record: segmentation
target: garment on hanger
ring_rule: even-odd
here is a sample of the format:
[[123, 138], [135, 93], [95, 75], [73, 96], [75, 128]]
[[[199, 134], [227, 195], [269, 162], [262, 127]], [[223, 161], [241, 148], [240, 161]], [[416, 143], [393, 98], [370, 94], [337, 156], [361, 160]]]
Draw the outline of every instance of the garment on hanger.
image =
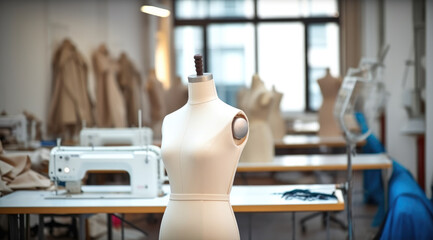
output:
[[119, 58], [118, 63], [119, 67], [119, 71], [117, 76], [117, 80], [125, 101], [127, 114], [127, 121], [128, 127], [139, 127], [138, 118], [138, 109], [144, 111], [142, 104], [142, 96], [144, 93], [142, 89], [141, 77], [139, 73], [132, 62], [125, 53], [122, 53]]
[[53, 79], [52, 84], [52, 93], [48, 113], [48, 124], [47, 129], [49, 134], [63, 137], [68, 130], [70, 135], [76, 134], [81, 128], [82, 121], [85, 121], [88, 126], [93, 126], [93, 121], [92, 108], [87, 87], [87, 66], [81, 54], [71, 42], [66, 38], [55, 52], [52, 65], [52, 75]]
[[185, 86], [182, 82], [180, 77], [175, 77], [175, 80], [167, 91], [165, 91], [165, 100], [167, 109], [167, 113], [170, 113], [180, 108], [184, 105], [186, 104], [188, 97], [188, 91], [187, 86]]
[[273, 102], [273, 93], [267, 90], [264, 84], [257, 74], [254, 74], [252, 81], [251, 88], [243, 93], [242, 104], [245, 108], [244, 110], [248, 116], [250, 127], [250, 133], [248, 142], [246, 145], [240, 160], [242, 162], [268, 162], [273, 161], [274, 155], [274, 140], [269, 122], [269, 118]]
[[119, 69], [117, 64], [110, 56], [108, 50], [103, 43], [94, 53], [92, 57], [95, 75], [96, 77], [96, 104], [95, 108], [96, 112], [96, 122], [97, 126], [102, 128], [107, 127], [114, 127], [121, 128], [127, 126], [126, 105], [122, 93], [116, 80], [116, 77]]
[[162, 123], [163, 119], [167, 113], [164, 93], [164, 89], [162, 83], [157, 79], [156, 74], [153, 68], [149, 73], [146, 85], [146, 89], [149, 96], [151, 107], [151, 116], [153, 135], [154, 139], [161, 139], [161, 131]]
[[319, 127], [320, 125], [319, 132], [319, 136], [324, 136], [328, 137], [337, 136], [342, 136], [341, 130], [339, 126], [337, 121], [333, 115], [335, 103], [341, 84], [340, 78], [336, 78], [331, 75], [329, 70], [327, 68], [325, 76], [317, 80], [322, 94], [323, 99], [322, 104], [319, 110], [318, 115]]

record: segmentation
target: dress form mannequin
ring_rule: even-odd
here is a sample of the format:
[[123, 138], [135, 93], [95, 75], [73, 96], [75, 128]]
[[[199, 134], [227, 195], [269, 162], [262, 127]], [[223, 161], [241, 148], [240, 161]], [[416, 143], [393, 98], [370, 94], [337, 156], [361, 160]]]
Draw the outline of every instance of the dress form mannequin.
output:
[[232, 208], [229, 201], [229, 196], [240, 155], [248, 138], [248, 124], [246, 116], [243, 112], [224, 103], [218, 98], [212, 75], [207, 73], [202, 74], [201, 56], [195, 56], [196, 60], [197, 75], [189, 76], [188, 93], [188, 102], [178, 110], [166, 116], [163, 121], [161, 146], [163, 160], [169, 177], [171, 190], [170, 199], [162, 219], [159, 239], [163, 240], [168, 239], [192, 240], [197, 239], [240, 239], [239, 232]]
[[246, 145], [242, 155], [240, 161], [245, 162], [269, 162], [273, 160], [274, 154], [274, 143], [271, 129], [269, 125], [269, 117], [273, 101], [273, 97], [271, 92], [267, 90], [257, 74], [255, 74], [252, 80], [251, 89], [243, 94], [242, 101], [242, 105], [245, 106], [245, 110], [249, 117], [250, 125], [250, 134], [248, 143]]
[[333, 77], [330, 73], [329, 68], [327, 68], [325, 76], [317, 80], [323, 97], [321, 108], [319, 110], [318, 118], [320, 127], [319, 132], [319, 136], [341, 136], [341, 131], [339, 126], [337, 122], [334, 117], [333, 112], [336, 99], [339, 90], [341, 85], [340, 79]]
[[280, 105], [283, 95], [282, 93], [276, 91], [275, 87], [274, 85], [272, 89], [273, 99], [273, 103], [271, 109], [270, 117], [269, 120], [273, 135], [274, 141], [282, 141], [282, 140], [286, 133], [286, 127], [285, 122], [282, 116], [280, 108]]

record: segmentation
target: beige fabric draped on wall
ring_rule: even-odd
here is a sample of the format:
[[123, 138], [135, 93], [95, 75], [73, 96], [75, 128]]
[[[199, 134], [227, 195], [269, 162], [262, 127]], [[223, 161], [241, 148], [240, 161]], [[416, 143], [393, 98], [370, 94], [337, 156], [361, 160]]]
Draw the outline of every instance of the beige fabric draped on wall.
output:
[[81, 54], [71, 42], [67, 38], [56, 51], [53, 58], [53, 75], [53, 91], [49, 108], [48, 123], [47, 132], [56, 136], [60, 136], [64, 139], [70, 139], [80, 130], [82, 121], [86, 121], [88, 126], [93, 126], [93, 119], [91, 103], [87, 88], [87, 66]]
[[126, 114], [125, 101], [116, 79], [118, 70], [117, 62], [110, 58], [108, 50], [105, 45], [102, 44], [95, 52], [93, 55], [93, 64], [96, 77], [96, 122], [98, 127], [115, 127], [119, 128], [127, 126], [127, 118]]
[[357, 67], [361, 58], [361, 40], [362, 42], [361, 35], [361, 13], [361, 4], [360, 0], [340, 0], [340, 29], [341, 33], [340, 36], [341, 48], [340, 57], [341, 61], [340, 66], [341, 76], [345, 76], [348, 69]]

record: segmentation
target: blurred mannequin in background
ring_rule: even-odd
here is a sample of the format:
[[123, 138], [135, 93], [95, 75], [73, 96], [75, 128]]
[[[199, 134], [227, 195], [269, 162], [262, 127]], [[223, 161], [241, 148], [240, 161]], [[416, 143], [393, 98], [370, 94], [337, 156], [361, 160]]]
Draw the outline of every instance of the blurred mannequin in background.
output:
[[244, 110], [249, 117], [250, 127], [250, 134], [248, 143], [245, 147], [240, 161], [245, 162], [268, 162], [273, 160], [274, 154], [274, 142], [271, 128], [269, 122], [269, 118], [273, 102], [273, 94], [265, 88], [264, 84], [258, 75], [256, 73], [252, 79], [251, 88], [242, 93], [240, 104], [246, 108]]
[[325, 137], [334, 136], [342, 136], [341, 131], [337, 121], [333, 116], [335, 102], [341, 85], [341, 82], [339, 78], [336, 78], [331, 75], [328, 67], [326, 70], [325, 76], [317, 80], [322, 94], [323, 99], [322, 104], [319, 110], [318, 115], [318, 119], [320, 127], [319, 132], [319, 136], [327, 136]]

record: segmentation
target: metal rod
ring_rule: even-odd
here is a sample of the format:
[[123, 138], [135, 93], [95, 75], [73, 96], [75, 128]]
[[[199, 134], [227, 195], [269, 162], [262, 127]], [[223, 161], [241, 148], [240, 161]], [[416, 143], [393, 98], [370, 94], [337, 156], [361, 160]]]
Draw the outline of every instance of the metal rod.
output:
[[44, 240], [44, 216], [43, 214], [39, 214], [39, 218], [38, 231], [39, 240]]
[[354, 148], [354, 144], [352, 143], [348, 143], [347, 148], [347, 181], [346, 186], [347, 206], [347, 211], [348, 231], [348, 238], [349, 240], [353, 240], [353, 233], [352, 212], [352, 152]]
[[123, 222], [124, 216], [123, 212], [121, 215], [122, 215], [121, 228], [121, 239], [124, 240], [125, 239], [124, 224], [124, 220]]
[[295, 212], [292, 212], [292, 239], [295, 240], [296, 238], [296, 227], [295, 220], [296, 222], [295, 217]]
[[79, 239], [81, 240], [85, 240], [86, 238], [86, 231], [85, 222], [86, 216], [84, 214], [80, 214], [79, 217]]
[[107, 238], [108, 240], [112, 240], [112, 221], [111, 216], [113, 215], [109, 213], [108, 215], [107, 213]]
[[20, 238], [18, 239], [23, 239], [23, 240], [25, 239], [25, 235], [24, 220], [24, 214], [19, 214], [19, 226], [18, 224], [19, 230], [19, 236]]
[[331, 212], [327, 212], [325, 213], [326, 217], [326, 235], [327, 233], [326, 238], [328, 240], [330, 240], [330, 231], [329, 227], [330, 215], [329, 217], [330, 213]]

